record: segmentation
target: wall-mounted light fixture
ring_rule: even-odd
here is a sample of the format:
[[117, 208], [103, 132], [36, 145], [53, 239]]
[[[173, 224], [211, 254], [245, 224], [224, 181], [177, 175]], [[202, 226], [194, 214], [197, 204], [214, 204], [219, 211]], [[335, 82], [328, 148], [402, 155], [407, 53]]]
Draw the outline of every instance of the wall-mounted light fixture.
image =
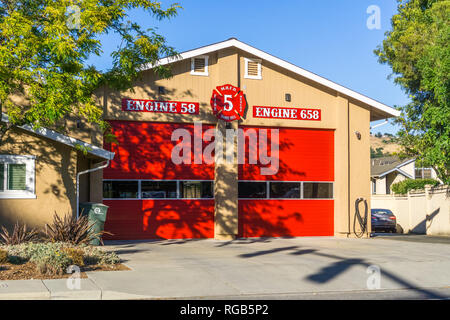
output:
[[165, 94], [165, 87], [161, 86], [159, 86], [158, 89], [158, 93], [161, 94]]
[[361, 133], [359, 131], [355, 131], [355, 134], [358, 140], [361, 140]]
[[285, 101], [287, 102], [291, 102], [291, 94], [287, 93], [285, 95]]

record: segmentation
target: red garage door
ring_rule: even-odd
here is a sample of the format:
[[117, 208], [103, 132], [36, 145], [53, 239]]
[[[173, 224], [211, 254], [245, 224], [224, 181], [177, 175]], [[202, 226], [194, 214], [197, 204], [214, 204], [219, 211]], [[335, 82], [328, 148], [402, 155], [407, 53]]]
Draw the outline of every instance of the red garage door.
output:
[[[177, 129], [185, 129], [194, 138], [194, 125], [184, 124], [150, 123], [126, 121], [111, 121], [112, 131], [117, 136], [118, 144], [105, 144], [105, 148], [115, 152], [115, 156], [109, 167], [104, 170], [104, 204], [108, 205], [109, 209], [104, 229], [114, 234], [106, 239], [168, 239], [191, 238], [214, 238], [214, 203], [212, 191], [212, 180], [214, 180], [214, 165], [194, 164], [193, 151], [190, 155], [192, 164], [173, 164], [171, 157], [172, 149], [178, 143], [171, 140], [172, 132]], [[203, 130], [211, 128], [204, 125]]]
[[272, 143], [272, 135], [270, 130], [275, 128], [265, 128], [243, 127], [246, 134], [245, 153], [246, 164], [239, 166], [239, 233], [240, 237], [285, 236], [329, 236], [334, 234], [334, 209], [333, 192], [334, 170], [334, 131], [326, 130], [278, 128], [279, 143], [277, 144], [279, 149], [279, 168], [275, 175], [262, 175], [260, 169], [269, 165], [249, 164], [249, 152], [256, 151], [260, 154], [266, 144], [259, 142], [257, 150], [252, 150], [253, 144], [248, 144], [253, 132], [260, 138], [262, 131], [267, 130], [269, 150]]

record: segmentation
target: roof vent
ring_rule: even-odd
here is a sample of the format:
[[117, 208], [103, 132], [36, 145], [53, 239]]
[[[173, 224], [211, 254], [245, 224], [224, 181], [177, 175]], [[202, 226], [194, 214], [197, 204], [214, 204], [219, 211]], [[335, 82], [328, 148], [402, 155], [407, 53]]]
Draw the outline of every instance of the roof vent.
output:
[[208, 63], [209, 57], [207, 56], [199, 56], [197, 57], [191, 58], [191, 74], [194, 75], [199, 75], [208, 76]]
[[244, 78], [253, 79], [262, 79], [261, 64], [261, 60], [259, 59], [253, 59], [245, 58], [245, 73]]

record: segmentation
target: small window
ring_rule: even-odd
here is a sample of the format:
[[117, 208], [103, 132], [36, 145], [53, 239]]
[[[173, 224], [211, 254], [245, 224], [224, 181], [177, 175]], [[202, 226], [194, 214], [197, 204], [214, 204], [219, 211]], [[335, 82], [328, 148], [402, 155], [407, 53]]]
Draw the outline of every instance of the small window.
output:
[[35, 156], [4, 155], [0, 155], [0, 199], [17, 198], [36, 198], [35, 191]]
[[181, 181], [180, 184], [180, 198], [196, 198], [198, 199], [203, 198], [214, 198], [213, 181]]
[[314, 183], [309, 182], [305, 182], [304, 184], [303, 182], [303, 198], [306, 199], [332, 199], [333, 197], [333, 184], [331, 183], [326, 183], [312, 182]]
[[421, 168], [416, 168], [415, 171], [415, 179], [421, 179], [422, 177], [422, 172]]
[[191, 59], [191, 74], [194, 75], [208, 76], [208, 67], [209, 57], [207, 56], [200, 56], [192, 58]]
[[238, 197], [241, 198], [267, 198], [267, 183], [265, 182], [239, 182], [238, 185]]
[[103, 181], [103, 198], [110, 199], [129, 199], [138, 198], [138, 181]]
[[173, 199], [177, 198], [177, 181], [141, 181], [141, 197], [144, 198], [173, 198]]
[[415, 178], [418, 179], [431, 179], [432, 177], [432, 169], [430, 168], [416, 168], [415, 171]]
[[259, 59], [253, 59], [245, 58], [245, 71], [244, 78], [253, 79], [262, 79], [262, 73], [261, 60]]
[[300, 199], [301, 195], [301, 183], [297, 182], [293, 183], [294, 182], [270, 182], [270, 192], [269, 197], [272, 198], [295, 198]]

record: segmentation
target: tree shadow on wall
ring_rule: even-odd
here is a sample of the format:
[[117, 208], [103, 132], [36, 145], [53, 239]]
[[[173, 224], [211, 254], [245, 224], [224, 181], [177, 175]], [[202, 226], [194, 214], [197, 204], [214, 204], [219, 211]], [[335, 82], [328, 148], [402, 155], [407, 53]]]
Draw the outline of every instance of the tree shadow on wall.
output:
[[[58, 214], [65, 214], [69, 208], [74, 214], [76, 205], [76, 186], [77, 156], [85, 157], [73, 148], [19, 128], [14, 127], [8, 131], [1, 147], [1, 154], [22, 155], [35, 155], [35, 190], [38, 200], [42, 200], [41, 195], [49, 198], [39, 202], [40, 204], [47, 203], [51, 204], [58, 203], [63, 203], [71, 200], [69, 206], [64, 213]], [[55, 208], [50, 206], [43, 206], [35, 207], [36, 199], [25, 199], [19, 200], [25, 203], [29, 202], [29, 206], [23, 208], [23, 211], [19, 212], [14, 202], [18, 200], [10, 199], [0, 200], [0, 220], [9, 230], [15, 222], [25, 223], [30, 227], [43, 227], [38, 221], [43, 219], [35, 217], [47, 216], [51, 218], [55, 212]], [[30, 215], [30, 211], [35, 210], [34, 217]]]
[[[180, 128], [186, 128], [193, 134], [192, 125], [136, 122], [130, 121], [118, 123], [113, 122], [113, 131], [117, 137], [119, 144], [105, 144], [105, 148], [117, 154], [110, 166], [104, 170], [104, 177], [110, 179], [124, 179], [195, 180], [214, 180], [214, 165], [198, 164], [174, 164], [171, 159], [172, 148], [178, 143], [170, 140], [173, 130]], [[186, 205], [188, 206], [179, 205], [176, 210], [183, 210], [176, 216], [169, 216], [165, 213], [168, 209], [163, 200], [157, 200], [154, 207], [145, 209], [143, 218], [147, 221], [145, 234], [161, 234], [160, 230], [164, 229], [166, 225], [176, 226], [183, 230], [190, 228], [189, 232], [182, 232], [180, 237], [206, 237], [204, 231], [199, 230], [198, 226], [186, 224], [190, 213], [204, 210], [196, 206]], [[250, 208], [250, 214], [256, 213], [254, 217], [255, 224], [254, 229], [258, 229], [258, 236], [295, 236], [285, 224], [287, 220], [303, 222], [303, 215], [301, 210], [293, 210], [288, 214], [284, 214], [275, 221], [266, 219], [272, 212], [285, 210], [282, 206], [276, 207]], [[281, 165], [276, 175], [262, 176], [266, 180], [303, 180], [308, 178], [305, 170], [300, 165]], [[303, 150], [298, 150], [295, 141], [285, 137], [279, 141], [280, 154], [285, 153], [301, 154], [311, 152], [306, 146]], [[226, 216], [216, 221], [220, 228], [232, 233], [237, 222], [235, 216]], [[244, 165], [238, 165], [238, 176], [242, 179], [244, 169], [247, 175], [260, 177], [260, 166]], [[217, 190], [221, 199], [227, 199], [227, 195], [237, 194], [237, 184], [231, 184]], [[237, 203], [229, 198], [221, 203], [221, 210], [235, 213]], [[246, 160], [248, 164], [248, 153], [250, 149], [258, 153], [258, 146], [246, 144]], [[164, 98], [171, 101], [173, 92], [168, 90]], [[242, 219], [240, 219], [238, 236], [243, 236], [242, 227]], [[202, 151], [195, 149], [191, 156], [191, 162], [194, 162], [194, 153]], [[225, 174], [235, 177], [234, 171]], [[112, 207], [108, 216], [115, 214]], [[208, 143], [204, 141], [201, 147], [205, 148]], [[203, 130], [214, 126], [204, 126]], [[160, 121], [168, 120], [163, 116]], [[204, 223], [201, 218], [198, 223]], [[267, 143], [271, 143], [270, 136]], [[279, 163], [284, 163], [282, 158]], [[192, 92], [189, 88], [185, 90]], [[150, 200], [141, 200], [145, 202]]]

